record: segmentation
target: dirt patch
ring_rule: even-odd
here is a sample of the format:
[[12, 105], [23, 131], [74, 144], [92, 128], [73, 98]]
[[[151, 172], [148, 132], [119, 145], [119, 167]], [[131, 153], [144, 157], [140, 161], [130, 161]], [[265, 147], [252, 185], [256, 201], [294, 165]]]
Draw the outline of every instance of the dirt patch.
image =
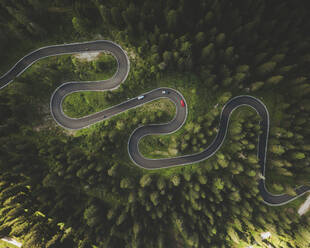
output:
[[308, 196], [306, 200], [300, 207], [298, 210], [298, 213], [300, 216], [303, 215], [309, 211], [310, 207], [310, 194], [308, 194]]
[[5, 237], [1, 239], [3, 241], [11, 244], [16, 246], [17, 247], [22, 247], [22, 243], [21, 243], [14, 239], [9, 237]]
[[85, 53], [81, 53], [74, 55], [76, 58], [80, 60], [89, 62], [90, 61], [96, 60], [102, 52], [83, 52]]

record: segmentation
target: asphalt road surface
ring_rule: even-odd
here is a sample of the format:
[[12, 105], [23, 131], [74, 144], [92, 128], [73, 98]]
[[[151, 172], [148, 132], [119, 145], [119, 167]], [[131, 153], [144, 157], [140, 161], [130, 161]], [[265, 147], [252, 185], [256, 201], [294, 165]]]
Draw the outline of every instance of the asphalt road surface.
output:
[[[172, 133], [181, 128], [187, 117], [187, 105], [185, 100], [181, 93], [173, 89], [167, 88], [158, 88], [144, 94], [143, 98], [139, 100], [137, 97], [102, 111], [80, 118], [70, 118], [63, 113], [62, 104], [63, 99], [69, 94], [79, 91], [102, 91], [115, 89], [126, 80], [130, 66], [129, 60], [124, 50], [118, 45], [110, 41], [102, 40], [97, 41], [59, 45], [41, 48], [25, 56], [19, 61], [4, 75], [0, 79], [0, 89], [5, 87], [36, 61], [46, 57], [67, 54], [80, 53], [94, 51], [105, 51], [112, 54], [116, 58], [118, 65], [117, 70], [113, 77], [107, 80], [92, 82], [72, 82], [64, 83], [56, 89], [51, 98], [50, 105], [51, 112], [54, 119], [60, 126], [69, 129], [81, 129], [114, 116], [128, 110], [160, 98], [167, 98], [173, 102], [176, 106], [176, 114], [174, 119], [168, 123], [160, 124], [156, 124], [139, 127], [131, 134], [128, 143], [128, 152], [131, 159], [136, 165], [145, 169], [154, 169], [167, 168], [176, 166], [196, 163], [209, 158], [220, 148], [224, 141], [227, 131], [231, 113], [237, 108], [245, 105], [255, 109], [258, 114], [261, 118], [260, 125], [262, 131], [259, 137], [257, 154], [259, 161], [261, 175], [265, 176], [266, 155], [269, 129], [269, 115], [266, 106], [258, 99], [251, 96], [237, 96], [226, 103], [222, 110], [219, 124], [218, 133], [212, 143], [204, 151], [194, 154], [170, 158], [158, 159], [150, 159], [143, 157], [139, 151], [138, 145], [141, 138], [147, 135], [156, 134], [165, 134]], [[296, 189], [296, 196], [291, 196], [287, 194], [275, 195], [268, 192], [266, 188], [264, 179], [259, 179], [259, 191], [265, 203], [272, 206], [283, 205], [293, 200], [310, 191], [310, 186], [302, 186]], [[180, 100], [184, 101], [185, 105], [181, 107]]]

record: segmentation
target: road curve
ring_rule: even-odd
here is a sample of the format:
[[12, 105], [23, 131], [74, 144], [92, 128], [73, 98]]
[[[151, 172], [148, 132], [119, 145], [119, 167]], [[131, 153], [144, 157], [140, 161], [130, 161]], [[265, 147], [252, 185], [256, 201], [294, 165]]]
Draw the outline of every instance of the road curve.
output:
[[[129, 139], [128, 144], [128, 152], [131, 159], [136, 165], [145, 169], [154, 169], [167, 168], [176, 166], [196, 163], [209, 158], [220, 148], [225, 139], [231, 113], [239, 107], [245, 105], [255, 109], [258, 114], [261, 118], [260, 124], [262, 132], [259, 136], [257, 154], [260, 166], [260, 173], [265, 176], [266, 155], [269, 130], [269, 114], [265, 105], [257, 98], [250, 96], [238, 96], [233, 98], [225, 104], [222, 111], [217, 135], [213, 141], [204, 151], [194, 154], [177, 157], [160, 159], [150, 159], [143, 157], [139, 151], [138, 145], [141, 138], [147, 135], [156, 134], [165, 134], [172, 133], [181, 128], [187, 117], [187, 105], [184, 98], [180, 92], [170, 88], [158, 88], [144, 94], [144, 98], [140, 100], [134, 98], [102, 111], [80, 118], [71, 118], [65, 115], [62, 108], [62, 100], [69, 94], [79, 91], [102, 91], [116, 89], [121, 83], [125, 81], [129, 73], [130, 63], [125, 51], [118, 45], [110, 41], [104, 40], [97, 41], [59, 45], [44, 47], [30, 53], [17, 62], [9, 71], [0, 78], [0, 89], [5, 87], [36, 61], [46, 57], [67, 54], [80, 53], [94, 51], [105, 51], [112, 54], [116, 58], [118, 65], [117, 70], [113, 77], [107, 80], [92, 82], [70, 82], [62, 84], [56, 89], [52, 95], [50, 103], [51, 112], [54, 119], [60, 126], [69, 129], [79, 129], [87, 127], [93, 124], [112, 117], [123, 112], [160, 98], [167, 98], [173, 102], [176, 106], [176, 113], [174, 119], [168, 123], [143, 126], [134, 130]], [[272, 206], [276, 206], [283, 205], [293, 200], [310, 191], [310, 186], [302, 186], [296, 189], [296, 196], [291, 196], [287, 194], [275, 195], [268, 192], [265, 186], [265, 179], [260, 179], [258, 188], [265, 203]], [[180, 104], [180, 99], [185, 102], [184, 108]]]

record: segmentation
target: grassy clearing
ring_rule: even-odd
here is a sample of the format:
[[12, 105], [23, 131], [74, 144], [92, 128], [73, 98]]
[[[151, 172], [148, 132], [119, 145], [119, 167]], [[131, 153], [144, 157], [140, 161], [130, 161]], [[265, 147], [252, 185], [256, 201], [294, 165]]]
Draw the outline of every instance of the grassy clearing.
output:
[[63, 110], [66, 115], [73, 118], [78, 118], [91, 114], [95, 113], [106, 108], [111, 107], [109, 103], [107, 102], [106, 97], [106, 93], [104, 92], [78, 92], [71, 94], [66, 97], [65, 98], [63, 102]]
[[[63, 104], [63, 109], [65, 114], [73, 118], [77, 118], [97, 112], [111, 106], [111, 104], [107, 100], [107, 93], [94, 91], [95, 92], [76, 92], [69, 95], [64, 99]], [[94, 61], [90, 62], [83, 62], [75, 57], [71, 59], [75, 67], [76, 72], [80, 73], [79, 77], [86, 81], [95, 81], [104, 80], [108, 79], [112, 77], [116, 71], [117, 65], [116, 61], [112, 55], [108, 55], [104, 53], [100, 55]]]
[[[140, 107], [138, 111], [147, 115], [150, 116], [156, 113], [160, 113], [159, 116], [164, 118], [161, 118], [162, 123], [164, 123], [170, 121], [175, 115], [176, 109], [174, 103], [168, 99], [164, 98], [160, 98], [162, 99], [155, 100]], [[166, 114], [164, 115], [163, 116], [163, 111]]]
[[139, 149], [142, 155], [148, 158], [156, 159], [159, 158], [164, 158], [177, 156], [179, 152], [176, 148], [177, 147], [171, 147], [175, 145], [174, 140], [174, 139], [170, 137], [170, 135], [154, 135], [150, 136], [147, 136], [141, 139], [139, 143]]

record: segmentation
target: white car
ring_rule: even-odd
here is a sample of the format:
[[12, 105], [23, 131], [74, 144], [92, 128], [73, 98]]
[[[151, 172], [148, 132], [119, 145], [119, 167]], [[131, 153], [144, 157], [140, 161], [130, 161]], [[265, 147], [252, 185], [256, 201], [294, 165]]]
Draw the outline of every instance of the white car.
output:
[[138, 98], [136, 99], [141, 100], [144, 98], [144, 95], [140, 95], [142, 96], [138, 96]]
[[168, 92], [166, 90], [162, 90], [162, 94], [167, 94]]

